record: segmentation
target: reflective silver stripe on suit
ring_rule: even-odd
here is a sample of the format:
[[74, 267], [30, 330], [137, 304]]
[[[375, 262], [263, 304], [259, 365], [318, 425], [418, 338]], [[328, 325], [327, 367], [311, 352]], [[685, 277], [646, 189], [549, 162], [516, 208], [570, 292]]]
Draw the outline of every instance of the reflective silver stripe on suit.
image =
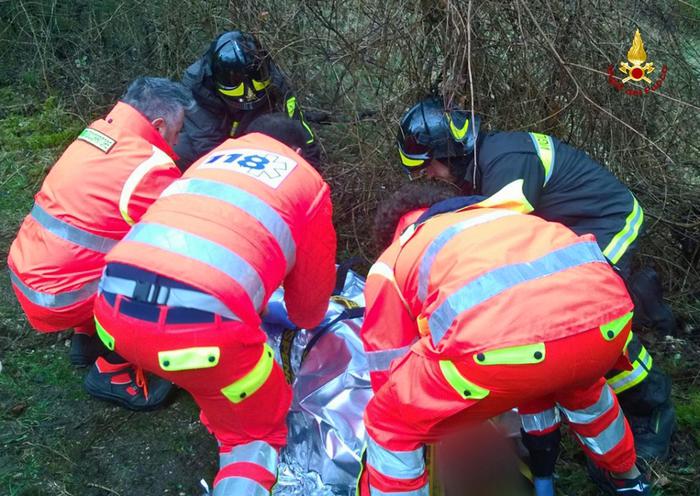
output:
[[446, 229], [431, 242], [424, 254], [419, 267], [418, 278], [418, 289], [417, 293], [419, 301], [424, 302], [427, 296], [427, 291], [431, 267], [439, 251], [453, 238], [465, 230], [504, 217], [514, 215], [518, 215], [518, 213], [510, 210], [501, 210], [492, 212], [454, 224]]
[[[241, 321], [241, 319], [222, 302], [214, 296], [199, 291], [182, 288], [168, 287], [169, 288], [161, 287], [162, 296], [157, 294], [153, 300], [155, 303], [172, 307], [188, 308], [211, 312], [234, 320]], [[99, 292], [105, 291], [109, 293], [117, 294], [132, 298], [137, 284], [134, 280], [107, 275], [103, 275], [99, 283]]]
[[262, 200], [249, 192], [227, 184], [211, 180], [197, 179], [181, 179], [173, 183], [164, 190], [161, 197], [183, 194], [197, 195], [219, 200], [242, 210], [257, 219], [276, 240], [286, 260], [287, 273], [293, 268], [295, 260], [296, 246], [289, 227], [280, 214]]
[[420, 488], [415, 490], [394, 492], [385, 492], [378, 489], [370, 485], [370, 495], [373, 496], [429, 496], [429, 486], [426, 482], [426, 484]]
[[213, 496], [267, 496], [271, 493], [267, 489], [258, 483], [248, 478], [236, 476], [222, 478], [214, 488], [213, 492]]
[[611, 388], [606, 384], [602, 389], [600, 396], [596, 403], [586, 408], [575, 410], [570, 410], [565, 408], [560, 405], [559, 407], [570, 422], [577, 424], [589, 424], [599, 418], [610, 410], [614, 405], [613, 393]]
[[588, 263], [608, 263], [595, 242], [579, 242], [579, 243], [559, 249], [537, 259], [527, 262], [502, 266], [484, 274], [471, 281], [448, 297], [433, 313], [429, 319], [429, 326], [434, 346], [439, 342], [451, 326], [456, 317], [462, 313], [470, 310], [503, 292], [520, 284]]
[[387, 476], [397, 479], [414, 479], [423, 475], [425, 471], [424, 458], [424, 448], [421, 447], [411, 451], [393, 451], [385, 449], [377, 444], [371, 437], [368, 437], [367, 462], [372, 468]]
[[403, 347], [376, 351], [367, 351], [366, 354], [370, 372], [388, 371], [391, 361], [397, 358], [404, 356], [410, 350], [411, 344]]
[[254, 441], [243, 445], [239, 445], [235, 447], [228, 453], [223, 453], [219, 455], [219, 468], [222, 469], [226, 466], [236, 463], [243, 462], [252, 463], [261, 466], [274, 475], [277, 469], [277, 462], [278, 456], [276, 450], [269, 444], [263, 441]]
[[560, 424], [561, 420], [559, 411], [556, 407], [533, 414], [520, 414], [520, 418], [522, 427], [525, 432], [541, 432], [551, 428]]
[[40, 225], [53, 234], [65, 240], [85, 248], [101, 253], [106, 253], [119, 242], [113, 239], [96, 235], [71, 225], [53, 216], [48, 213], [35, 203], [30, 214]]
[[195, 260], [226, 274], [243, 288], [248, 295], [256, 311], [261, 312], [265, 291], [263, 283], [259, 275], [248, 262], [228, 248], [199, 236], [179, 229], [155, 223], [140, 222], [132, 228], [124, 239], [130, 241], [142, 243]]
[[37, 305], [46, 308], [56, 309], [70, 306], [76, 303], [87, 300], [97, 293], [99, 280], [92, 281], [75, 290], [66, 291], [54, 294], [37, 291], [30, 288], [20, 280], [20, 278], [8, 267], [11, 281], [28, 300]]
[[615, 420], [609, 426], [596, 436], [592, 437], [586, 437], [576, 434], [580, 441], [594, 453], [598, 455], [604, 455], [614, 448], [623, 440], [625, 432], [625, 421], [622, 411], [618, 408], [619, 412]]

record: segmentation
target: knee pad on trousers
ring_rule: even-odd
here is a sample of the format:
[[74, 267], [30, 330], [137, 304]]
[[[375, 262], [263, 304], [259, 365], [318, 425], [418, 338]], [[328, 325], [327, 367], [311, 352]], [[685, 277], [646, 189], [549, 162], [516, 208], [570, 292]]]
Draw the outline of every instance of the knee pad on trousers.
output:
[[554, 473], [554, 469], [560, 450], [561, 433], [559, 427], [557, 429], [549, 433], [542, 435], [536, 435], [530, 434], [521, 429], [522, 441], [530, 454], [530, 465], [532, 473], [536, 477], [549, 477]]

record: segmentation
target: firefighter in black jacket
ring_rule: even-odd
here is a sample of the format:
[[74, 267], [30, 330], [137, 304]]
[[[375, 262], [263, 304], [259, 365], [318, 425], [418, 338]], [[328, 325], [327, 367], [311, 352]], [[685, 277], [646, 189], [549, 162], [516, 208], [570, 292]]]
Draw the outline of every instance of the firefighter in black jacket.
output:
[[213, 41], [205, 54], [186, 69], [181, 82], [192, 91], [197, 105], [187, 116], [175, 149], [179, 157], [177, 164], [183, 172], [195, 161], [230, 137], [239, 137], [256, 117], [264, 113], [281, 112], [301, 122], [307, 133], [307, 146], [304, 151], [304, 157], [316, 167], [320, 162], [320, 151], [313, 132], [307, 123], [285, 77], [253, 35], [237, 31], [223, 32]]
[[[499, 194], [515, 200], [523, 212], [533, 212], [544, 219], [562, 223], [578, 234], [593, 233], [603, 253], [628, 283], [636, 305], [635, 313], [644, 315], [659, 330], [671, 335], [675, 327], [675, 321], [669, 308], [661, 299], [660, 284], [630, 285], [631, 256], [643, 223], [643, 211], [634, 195], [606, 169], [582, 152], [550, 136], [538, 133], [510, 132], [479, 133], [479, 119], [477, 115], [472, 123], [470, 112], [458, 110], [446, 111], [441, 98], [431, 97], [420, 102], [407, 111], [401, 119], [398, 137], [398, 147], [404, 169], [412, 179], [422, 175], [450, 181], [461, 187], [464, 193], [488, 196]], [[670, 380], [664, 373], [652, 367], [652, 358], [636, 336], [627, 346], [634, 369], [628, 371], [614, 370], [608, 376], [608, 382], [618, 395], [624, 411], [632, 426], [639, 455], [648, 458], [659, 458], [667, 455], [671, 434], [675, 425], [675, 416], [670, 400]]]

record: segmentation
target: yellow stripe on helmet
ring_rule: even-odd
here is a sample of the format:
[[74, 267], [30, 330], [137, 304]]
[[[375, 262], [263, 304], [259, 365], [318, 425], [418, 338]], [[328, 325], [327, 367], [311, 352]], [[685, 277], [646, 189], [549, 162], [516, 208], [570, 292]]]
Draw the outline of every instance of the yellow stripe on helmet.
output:
[[466, 119], [463, 127], [459, 128], [455, 125], [453, 120], [450, 114], [446, 114], [448, 122], [449, 122], [450, 130], [453, 136], [457, 141], [461, 141], [463, 139], [467, 132], [469, 124], [469, 119]]
[[258, 81], [254, 79], [253, 78], [252, 83], [255, 90], [256, 91], [260, 91], [264, 89], [268, 86], [269, 86], [271, 81], [272, 80], [268, 79], [264, 81]]
[[244, 95], [245, 91], [245, 87], [244, 83], [240, 83], [240, 84], [230, 89], [226, 89], [219, 87], [218, 91], [224, 95], [228, 96], [239, 97]]
[[424, 158], [412, 158], [404, 154], [402, 150], [399, 147], [399, 152], [401, 159], [403, 165], [407, 167], [415, 167], [420, 166], [424, 164], [426, 159]]

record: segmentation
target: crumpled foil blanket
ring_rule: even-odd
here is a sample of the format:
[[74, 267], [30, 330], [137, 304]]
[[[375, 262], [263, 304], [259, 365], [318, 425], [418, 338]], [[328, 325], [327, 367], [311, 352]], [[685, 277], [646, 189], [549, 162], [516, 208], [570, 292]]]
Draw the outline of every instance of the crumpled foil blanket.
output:
[[[314, 330], [298, 330], [293, 335], [290, 346], [282, 346], [284, 329], [293, 326], [286, 318], [282, 289], [278, 289], [272, 296], [268, 304], [268, 311], [263, 320], [263, 327], [268, 335], [268, 342], [275, 351], [278, 363], [283, 364], [282, 349], [287, 355], [287, 364], [294, 376], [292, 385], [294, 398], [288, 418], [288, 444], [281, 454], [277, 484], [273, 490], [273, 496], [348, 496], [354, 494], [357, 474], [360, 468], [360, 457], [366, 434], [362, 418], [363, 411], [372, 394], [368, 366], [359, 335], [362, 318], [335, 320], [350, 306], [364, 307], [364, 278], [349, 270], [341, 296], [332, 298], [323, 323]], [[302, 361], [305, 349], [321, 329], [324, 334], [315, 341]]]
[[[336, 320], [350, 306], [364, 307], [364, 278], [349, 270], [340, 297], [332, 297], [323, 324], [312, 330], [285, 331], [294, 326], [287, 319], [283, 299], [283, 290], [279, 289], [273, 294], [268, 304], [268, 310], [263, 319], [263, 327], [268, 335], [268, 343], [275, 351], [277, 361], [293, 373], [293, 401], [288, 419], [288, 444], [281, 454], [277, 483], [273, 489], [273, 496], [354, 496], [366, 434], [362, 418], [365, 407], [372, 395], [367, 361], [359, 335], [362, 318]], [[511, 436], [519, 434], [519, 421], [516, 413], [510, 412], [497, 421]], [[321, 330], [323, 336], [314, 338]]]

